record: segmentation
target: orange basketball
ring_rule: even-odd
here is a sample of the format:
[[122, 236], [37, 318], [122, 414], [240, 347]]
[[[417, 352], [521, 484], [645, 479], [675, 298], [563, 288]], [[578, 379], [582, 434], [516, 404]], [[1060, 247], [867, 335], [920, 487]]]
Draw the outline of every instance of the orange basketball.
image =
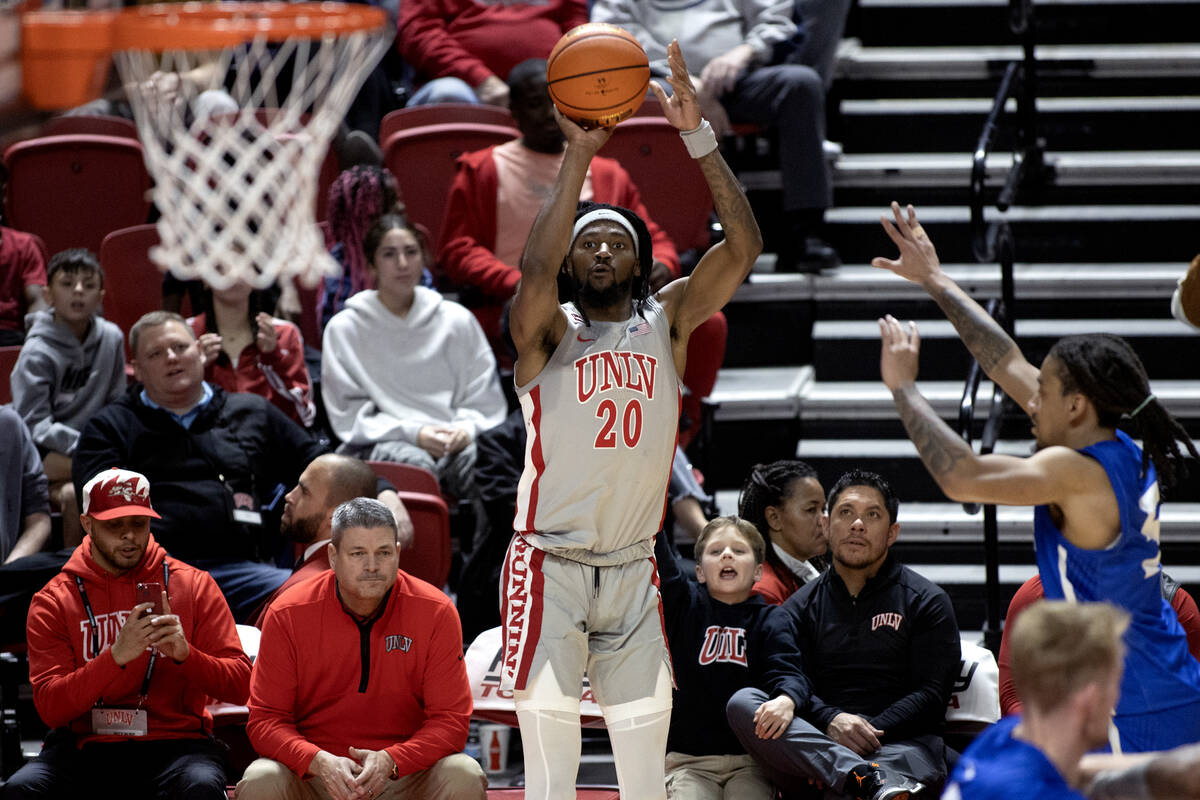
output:
[[635, 37], [624, 29], [610, 24], [593, 22], [579, 26], [566, 33], [556, 44], [548, 57], [547, 80], [551, 99], [563, 114], [585, 127], [610, 127], [633, 114], [645, 99], [650, 73], [647, 55]]

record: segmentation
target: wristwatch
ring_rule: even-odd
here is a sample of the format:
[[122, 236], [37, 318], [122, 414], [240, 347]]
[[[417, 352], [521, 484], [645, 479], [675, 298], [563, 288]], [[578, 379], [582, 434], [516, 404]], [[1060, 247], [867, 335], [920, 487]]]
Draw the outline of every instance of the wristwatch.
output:
[[399, 779], [400, 775], [398, 764], [393, 761], [392, 769], [390, 775], [390, 780], [394, 781]]

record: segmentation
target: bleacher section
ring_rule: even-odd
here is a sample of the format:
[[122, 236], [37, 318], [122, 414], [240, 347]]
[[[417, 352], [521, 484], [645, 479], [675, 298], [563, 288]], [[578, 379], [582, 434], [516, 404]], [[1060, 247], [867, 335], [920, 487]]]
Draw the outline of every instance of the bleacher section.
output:
[[[917, 286], [868, 266], [870, 257], [896, 252], [877, 221], [891, 199], [914, 204], [950, 275], [978, 299], [999, 296], [1000, 268], [972, 260], [967, 201], [973, 150], [1006, 62], [1020, 58], [1020, 44], [1007, 31], [1007, 3], [997, 0], [861, 0], [850, 19], [830, 103], [830, 138], [842, 142], [845, 152], [835, 165], [835, 206], [828, 214], [828, 240], [838, 248], [845, 266], [821, 276], [776, 275], [768, 253], [726, 311], [731, 326], [727, 358], [716, 388], [712, 455], [702, 460], [723, 512], [736, 510], [736, 488], [753, 462], [794, 455], [815, 465], [827, 486], [844, 470], [856, 465], [877, 470], [893, 481], [902, 493], [900, 557], [949, 588], [964, 630], [979, 630], [983, 621], [982, 518], [945, 499], [918, 460], [879, 378], [878, 315], [917, 320], [922, 334], [921, 388], [944, 419], [955, 425], [970, 357], [936, 307]], [[1057, 175], [1038, 199], [1020, 198], [1006, 215], [1016, 235], [1016, 333], [1028, 357], [1038, 362], [1052, 341], [1071, 332], [1106, 331], [1129, 337], [1147, 365], [1154, 390], [1193, 435], [1200, 435], [1200, 337], [1170, 317], [1168, 300], [1187, 263], [1200, 249], [1200, 208], [1195, 204], [1200, 165], [1194, 118], [1200, 106], [1200, 44], [1178, 38], [1197, 38], [1188, 3], [1044, 0], [1035, 4], [1039, 27], [1039, 131]], [[1163, 510], [1163, 564], [1194, 593], [1200, 585], [1200, 483], [1194, 477]], [[1000, 509], [1002, 600], [1034, 571], [1030, 509]], [[756, 208], [770, 208], [780, 183], [777, 171], [738, 164]], [[1005, 419], [999, 452], [1029, 453], [1031, 434], [1023, 414]], [[1009, 170], [1014, 139], [1011, 129], [1000, 137], [987, 165], [992, 196]], [[992, 387], [984, 382], [975, 419], [985, 419]], [[769, 242], [781, 233], [764, 217]]]
[[[725, 311], [730, 325], [726, 360], [711, 399], [715, 405], [709, 446], [695, 455], [723, 514], [736, 512], [737, 489], [753, 463], [797, 456], [815, 465], [826, 487], [851, 466], [878, 470], [898, 487], [901, 497], [899, 558], [949, 590], [963, 631], [980, 631], [985, 617], [981, 517], [946, 499], [922, 467], [879, 378], [878, 315], [918, 320], [923, 338], [921, 389], [942, 417], [955, 425], [970, 358], [937, 308], [918, 287], [868, 265], [871, 257], [896, 253], [877, 221], [891, 199], [914, 204], [950, 275], [978, 299], [1000, 295], [1000, 267], [973, 262], [967, 202], [973, 150], [1006, 64], [1021, 57], [1020, 43], [1008, 30], [1008, 0], [856, 0], [839, 53], [838, 77], [828, 102], [828, 137], [845, 148], [834, 164], [835, 206], [828, 212], [825, 238], [839, 250], [844, 266], [819, 276], [774, 273], [774, 250], [785, 235], [778, 221], [780, 178], [770, 146], [748, 134], [729, 154], [763, 227], [769, 249]], [[1171, 319], [1167, 302], [1187, 263], [1200, 249], [1200, 137], [1200, 35], [1193, 0], [1037, 0], [1039, 128], [1055, 178], [1036, 196], [1022, 196], [1006, 215], [1016, 237], [1016, 332], [1027, 356], [1038, 362], [1052, 341], [1070, 332], [1105, 331], [1128, 336], [1148, 366], [1154, 391], [1194, 437], [1200, 435], [1200, 334]], [[1163, 564], [1194, 595], [1200, 592], [1200, 469], [1162, 511]], [[0, 11], [0, 116], [0, 142], [33, 135], [44, 118], [17, 101], [15, 15]], [[1034, 571], [1030, 508], [999, 510], [1002, 602]], [[34, 713], [17, 660], [0, 659], [6, 727]], [[606, 741], [587, 732], [581, 782], [616, 784]], [[1014, 412], [1004, 422], [998, 452], [1024, 454], [1031, 448], [1028, 420]], [[1012, 127], [1001, 133], [987, 165], [992, 198], [1012, 164]], [[992, 387], [986, 380], [978, 395], [977, 430], [988, 411]], [[25, 752], [38, 748], [36, 724], [23, 729]], [[7, 770], [18, 758], [9, 735], [0, 768]], [[492, 785], [522, 780], [516, 767]]]

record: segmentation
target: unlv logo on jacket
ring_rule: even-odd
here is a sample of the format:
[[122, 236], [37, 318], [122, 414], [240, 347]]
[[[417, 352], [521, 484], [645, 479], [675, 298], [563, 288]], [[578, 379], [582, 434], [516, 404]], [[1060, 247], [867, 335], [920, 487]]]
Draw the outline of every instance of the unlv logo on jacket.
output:
[[705, 632], [705, 639], [699, 653], [699, 664], [706, 665], [718, 662], [734, 663], [746, 667], [746, 645], [745, 630], [741, 628], [727, 628], [715, 626], [709, 626]]
[[84, 655], [85, 661], [90, 661], [109, 647], [115, 642], [121, 628], [129, 615], [129, 610], [123, 610], [110, 613], [97, 615], [98, 638], [99, 652], [91, 652], [91, 630], [90, 625], [86, 617], [80, 620], [79, 628], [81, 636], [80, 650]]
[[903, 621], [903, 615], [895, 612], [888, 612], [875, 615], [872, 619], [871, 630], [873, 631], [883, 626], [888, 626], [898, 631]]

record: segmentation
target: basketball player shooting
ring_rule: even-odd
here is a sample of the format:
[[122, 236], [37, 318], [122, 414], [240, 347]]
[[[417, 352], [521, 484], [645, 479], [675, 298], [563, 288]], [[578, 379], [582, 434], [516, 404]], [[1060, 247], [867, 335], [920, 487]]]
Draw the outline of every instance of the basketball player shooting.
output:
[[[558, 121], [568, 143], [557, 179], [534, 224], [521, 261], [522, 277], [511, 310], [511, 330], [518, 352], [515, 379], [528, 433], [525, 470], [520, 480], [514, 536], [507, 555], [501, 587], [504, 636], [502, 687], [514, 690], [525, 756], [526, 797], [541, 800], [574, 798], [580, 751], [579, 708], [585, 669], [609, 731], [622, 798], [664, 799], [664, 759], [673, 688], [661, 618], [652, 540], [662, 523], [678, 423], [680, 390], [689, 334], [730, 300], [761, 250], [761, 236], [747, 199], [718, 151], [710, 125], [703, 120], [680, 48], [674, 41], [669, 48], [671, 98], [659, 84], [651, 84], [669, 122], [677, 129], [707, 180], [726, 238], [703, 255], [691, 276], [673, 281], [651, 297], [646, 286], [652, 263], [650, 236], [642, 219], [626, 209], [600, 205], [576, 209], [590, 161], [610, 136], [612, 129], [585, 130], [559, 113]], [[569, 302], [560, 304], [560, 283]]]
[[[1034, 527], [1036, 558], [1047, 599], [1111, 602], [1131, 612], [1132, 621], [1125, 638], [1128, 651], [1110, 742], [1113, 752], [1145, 752], [1200, 741], [1200, 666], [1188, 651], [1185, 635], [1171, 606], [1162, 598], [1159, 541], [1159, 479], [1170, 490], [1185, 470], [1179, 441], [1195, 459], [1198, 453], [1183, 428], [1153, 396], [1140, 358], [1122, 338], [1104, 334], [1073, 335], [1057, 341], [1039, 368], [1026, 360], [1011, 337], [973, 300], [941, 270], [936, 252], [911, 205], [904, 212], [893, 202], [892, 220], [882, 219], [885, 230], [900, 251], [898, 259], [876, 258], [871, 262], [922, 286], [940, 307], [987, 375], [1030, 415], [1038, 449], [1032, 456], [977, 455], [937, 414], [916, 388], [920, 338], [914, 323], [906, 328], [890, 316], [879, 320], [882, 338], [881, 372], [902, 421], [929, 472], [949, 498], [955, 501], [1035, 506]], [[1124, 418], [1142, 438], [1142, 447], [1116, 426]]]

